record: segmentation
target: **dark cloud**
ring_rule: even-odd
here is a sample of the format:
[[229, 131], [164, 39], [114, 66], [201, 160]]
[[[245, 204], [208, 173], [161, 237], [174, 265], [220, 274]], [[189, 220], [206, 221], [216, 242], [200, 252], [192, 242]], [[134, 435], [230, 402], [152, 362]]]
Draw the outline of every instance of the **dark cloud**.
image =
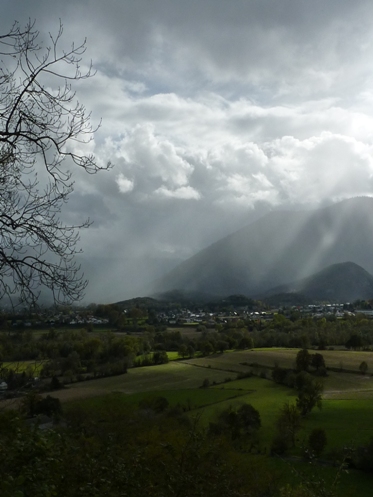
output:
[[[76, 85], [79, 98], [92, 112], [93, 123], [103, 122], [88, 150], [96, 155], [101, 165], [110, 160], [116, 165], [111, 171], [91, 177], [80, 171], [74, 171], [75, 191], [64, 211], [65, 219], [75, 224], [88, 217], [94, 221], [92, 228], [82, 232], [81, 244], [86, 256], [82, 263], [92, 280], [87, 298], [114, 300], [137, 291], [164, 270], [228, 233], [232, 232], [270, 209], [285, 207], [314, 206], [345, 197], [372, 193], [373, 161], [373, 101], [371, 60], [373, 55], [373, 4], [365, 0], [314, 0], [262, 0], [229, 2], [225, 0], [128, 0], [120, 1], [78, 0], [53, 3], [42, 0], [16, 2], [4, 0], [0, 27], [3, 33], [17, 18], [22, 24], [33, 18], [46, 43], [48, 31], [55, 32], [61, 19], [64, 26], [63, 44], [88, 39], [85, 65], [92, 57], [97, 75]], [[75, 151], [82, 152], [81, 145], [74, 143]]]

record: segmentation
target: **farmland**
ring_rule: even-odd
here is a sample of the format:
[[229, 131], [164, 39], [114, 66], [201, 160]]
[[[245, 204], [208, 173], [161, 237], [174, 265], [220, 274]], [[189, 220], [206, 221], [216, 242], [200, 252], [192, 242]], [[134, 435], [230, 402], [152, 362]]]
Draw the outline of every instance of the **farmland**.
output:
[[[68, 390], [59, 392], [62, 400], [77, 399], [70, 406], [80, 404], [94, 410], [110, 406], [119, 412], [128, 405], [137, 405], [143, 398], [161, 396], [166, 398], [171, 406], [179, 405], [188, 406], [188, 416], [199, 419], [200, 427], [207, 427], [209, 422], [214, 419], [219, 412], [230, 406], [234, 408], [246, 403], [252, 404], [260, 413], [262, 424], [260, 431], [261, 450], [269, 454], [271, 442], [275, 434], [275, 425], [279, 409], [285, 402], [295, 403], [296, 391], [271, 381], [255, 376], [249, 378], [235, 379], [238, 373], [251, 368], [239, 363], [252, 356], [251, 352], [234, 352], [187, 361], [177, 361], [163, 365], [133, 369], [126, 375], [73, 385]], [[373, 428], [371, 421], [373, 410], [373, 396], [370, 389], [371, 377], [357, 374], [332, 372], [327, 376], [322, 411], [315, 409], [303, 421], [297, 437], [299, 446], [305, 444], [312, 429], [321, 427], [326, 430], [328, 440], [325, 458], [328, 458], [331, 451], [345, 445], [353, 447], [366, 443], [373, 435]], [[342, 473], [338, 495], [347, 496], [355, 493], [370, 496], [371, 476], [350, 470], [349, 475]], [[258, 351], [257, 357], [271, 366], [276, 358], [282, 358], [284, 365], [294, 361], [296, 351], [269, 350], [271, 351]], [[315, 468], [308, 464], [296, 463], [297, 471], [314, 476], [317, 472], [330, 486], [338, 469], [327, 467]], [[297, 476], [291, 476], [289, 469], [294, 463], [273, 459], [268, 462], [274, 471], [286, 472], [291, 481], [297, 481]], [[329, 351], [338, 355], [337, 362], [341, 358], [348, 364], [348, 352]], [[209, 388], [199, 388], [206, 377], [210, 382]], [[354, 358], [360, 360], [361, 355], [353, 354]], [[108, 396], [103, 396], [104, 391], [111, 392]], [[294, 454], [300, 454], [298, 449]]]
[[[268, 367], [274, 367], [277, 363], [280, 367], [289, 368], [295, 368], [295, 361], [298, 349], [274, 348], [264, 348], [262, 349], [256, 349], [240, 351], [235, 351], [231, 353], [216, 355], [198, 359], [193, 359], [187, 362], [199, 364], [210, 365], [214, 364], [224, 369], [231, 369], [237, 371], [242, 371], [241, 367], [244, 363], [249, 364], [255, 364]], [[325, 360], [326, 366], [334, 369], [355, 371], [357, 374], [359, 371], [359, 366], [362, 361], [366, 362], [368, 366], [368, 371], [373, 372], [373, 352], [359, 351], [335, 350], [323, 350], [321, 352]]]
[[[228, 352], [190, 359], [176, 360], [176, 353], [169, 354], [172, 361], [162, 365], [131, 368], [126, 374], [73, 383], [64, 389], [53, 392], [65, 405], [66, 413], [75, 406], [80, 406], [90, 412], [116, 412], [118, 416], [125, 415], [127, 408], [136, 408], [143, 399], [165, 397], [170, 407], [181, 406], [189, 418], [198, 419], [199, 426], [203, 429], [225, 409], [231, 407], [235, 410], [245, 403], [251, 404], [260, 413], [261, 425], [259, 436], [261, 457], [270, 453], [272, 442], [276, 434], [276, 421], [280, 408], [287, 402], [294, 405], [297, 395], [296, 390], [275, 383], [270, 379], [274, 364], [293, 369], [298, 349], [271, 348]], [[322, 410], [315, 409], [302, 420], [301, 428], [297, 434], [297, 447], [290, 452], [291, 457], [300, 458], [302, 446], [306, 445], [311, 431], [316, 428], [323, 428], [327, 434], [327, 446], [323, 457], [330, 460], [332, 451], [339, 450], [342, 446], [355, 447], [366, 444], [373, 435], [372, 415], [373, 411], [373, 378], [369, 373], [373, 368], [373, 354], [369, 352], [357, 352], [342, 350], [322, 351], [329, 373], [325, 380]], [[370, 495], [366, 488], [372, 483], [369, 475], [354, 476], [359, 473], [352, 472], [350, 476], [343, 475], [343, 495], [350, 495], [352, 486], [362, 495]], [[268, 464], [276, 470], [283, 471], [288, 463], [270, 458]], [[325, 467], [321, 469], [327, 481], [332, 479], [337, 469]], [[359, 374], [359, 364], [365, 360], [368, 365], [368, 374]], [[304, 468], [309, 472], [309, 465]], [[247, 377], [252, 372], [254, 376]]]
[[[87, 397], [113, 392], [121, 392], [127, 394], [163, 390], [197, 388], [201, 386], [203, 381], [207, 378], [210, 384], [216, 383], [220, 384], [228, 378], [235, 379], [238, 374], [247, 373], [253, 370], [257, 373], [263, 372], [270, 379], [271, 370], [276, 363], [283, 367], [293, 368], [297, 350], [285, 349], [267, 349], [257, 350], [251, 351], [238, 351], [185, 360], [176, 360], [176, 353], [171, 353], [172, 362], [166, 364], [130, 369], [128, 374], [97, 379], [92, 381], [73, 383], [68, 389], [55, 393], [63, 400], [72, 398]], [[324, 400], [373, 400], [373, 377], [369, 374], [364, 375], [358, 374], [358, 366], [364, 359], [367, 363], [369, 368], [373, 371], [373, 352], [363, 352], [341, 351], [322, 351], [327, 367], [338, 369], [342, 362], [344, 370], [355, 370], [356, 374], [334, 371], [330, 371], [325, 379]]]
[[160, 390], [176, 390], [200, 387], [204, 379], [207, 377], [210, 383], [214, 382], [219, 383], [225, 380], [229, 375], [226, 371], [221, 371], [210, 368], [200, 368], [196, 367], [176, 361], [173, 361], [167, 364], [130, 369], [128, 374], [115, 376], [72, 384], [69, 388], [56, 392], [54, 395], [59, 397], [62, 401], [74, 399], [90, 397], [98, 395], [103, 395], [112, 392], [121, 392], [127, 394], [133, 394], [139, 392], [152, 392]]
[[[127, 402], [133, 402], [149, 394], [163, 395], [172, 401], [182, 402], [189, 398], [195, 410], [201, 409], [202, 421], [207, 423], [214, 415], [217, 409], [223, 409], [229, 405], [239, 405], [245, 402], [251, 403], [261, 414], [263, 426], [264, 439], [268, 444], [273, 434], [273, 428], [279, 407], [286, 401], [294, 402], [296, 397], [295, 391], [266, 379], [256, 377], [236, 379], [238, 373], [247, 372], [251, 367], [241, 365], [240, 361], [252, 357], [250, 352], [233, 352], [209, 357], [184, 361], [175, 361], [162, 365], [131, 369], [128, 374], [72, 384], [69, 388], [59, 391], [54, 394], [64, 401], [74, 400], [108, 394], [126, 394]], [[373, 410], [373, 380], [372, 376], [347, 373], [330, 372], [325, 382], [324, 398], [322, 411], [315, 410], [308, 417], [305, 430], [300, 435], [306, 437], [311, 429], [322, 424], [330, 434], [329, 446], [338, 446], [342, 437], [347, 442], [363, 442], [373, 435], [373, 427], [371, 423], [371, 414]], [[286, 358], [285, 364], [293, 363], [297, 351], [258, 351], [256, 356], [269, 365], [277, 357]], [[205, 379], [209, 380], [210, 388], [204, 389], [199, 388]], [[338, 358], [347, 356], [350, 352], [337, 351]], [[221, 398], [214, 392], [225, 392]]]

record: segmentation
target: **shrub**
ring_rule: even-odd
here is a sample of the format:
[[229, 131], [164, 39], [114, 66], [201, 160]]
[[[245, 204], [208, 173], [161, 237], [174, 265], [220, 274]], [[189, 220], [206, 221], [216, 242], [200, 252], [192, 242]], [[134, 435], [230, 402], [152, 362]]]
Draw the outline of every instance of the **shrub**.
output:
[[57, 390], [63, 388], [63, 386], [59, 380], [56, 376], [53, 376], [50, 383], [50, 388], [53, 390]]
[[278, 455], [285, 455], [288, 450], [289, 443], [287, 437], [286, 437], [282, 434], [278, 434], [273, 440], [271, 446], [271, 454]]
[[364, 375], [365, 375], [368, 369], [368, 365], [367, 365], [366, 361], [362, 361], [359, 367], [360, 373]]
[[320, 428], [314, 428], [309, 436], [308, 440], [308, 444], [309, 448], [318, 458], [324, 449], [327, 443], [327, 439], [325, 430]]
[[210, 384], [210, 382], [208, 378], [206, 378], [203, 380], [202, 387], [203, 388], [208, 388]]

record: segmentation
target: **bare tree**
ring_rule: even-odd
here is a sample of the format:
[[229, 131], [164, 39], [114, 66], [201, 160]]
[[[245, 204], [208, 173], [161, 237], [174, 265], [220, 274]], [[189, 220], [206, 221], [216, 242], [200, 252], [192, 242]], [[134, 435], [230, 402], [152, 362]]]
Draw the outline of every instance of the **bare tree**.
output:
[[90, 65], [86, 72], [81, 70], [82, 57], [86, 49], [86, 41], [77, 46], [72, 43], [68, 50], [61, 49], [62, 23], [55, 37], [49, 34], [49, 46], [44, 47], [39, 43], [40, 35], [30, 20], [24, 29], [16, 22], [6, 34], [0, 36], [0, 299], [7, 296], [11, 302], [36, 303], [43, 286], [50, 290], [56, 303], [76, 301], [81, 298], [87, 283], [75, 259], [78, 249], [79, 229], [90, 225], [89, 219], [76, 226], [67, 225], [61, 218], [61, 209], [74, 187], [69, 167], [77, 166], [90, 173], [109, 168], [110, 164], [100, 167], [93, 156], [74, 152], [74, 143], [88, 143], [96, 130], [91, 126], [91, 116], [77, 99], [71, 84], [94, 76]]

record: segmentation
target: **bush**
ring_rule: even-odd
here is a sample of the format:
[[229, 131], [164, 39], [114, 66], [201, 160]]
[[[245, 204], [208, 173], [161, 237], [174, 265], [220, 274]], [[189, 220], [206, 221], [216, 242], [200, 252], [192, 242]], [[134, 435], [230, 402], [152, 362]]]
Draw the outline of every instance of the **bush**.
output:
[[320, 368], [316, 370], [314, 374], [316, 375], [314, 376], [324, 377], [328, 376], [328, 375], [327, 371], [325, 367], [320, 367]]
[[368, 369], [368, 366], [366, 362], [364, 361], [362, 361], [359, 367], [359, 370], [362, 375], [365, 375]]
[[150, 409], [154, 411], [155, 413], [159, 413], [163, 412], [169, 407], [169, 403], [167, 399], [165, 397], [159, 396], [158, 397], [148, 398], [144, 399], [139, 402], [139, 407], [142, 409]]
[[284, 455], [288, 451], [289, 445], [287, 437], [286, 437], [282, 434], [278, 434], [273, 440], [271, 446], [271, 454], [276, 455]]
[[153, 353], [153, 363], [156, 365], [163, 364], [167, 364], [169, 361], [168, 356], [166, 351], [158, 351]]
[[356, 452], [355, 461], [356, 468], [361, 470], [365, 472], [372, 473], [373, 471], [373, 439], [372, 437], [368, 445], [363, 447], [359, 447]]
[[209, 428], [210, 435], [219, 435], [225, 433], [232, 440], [237, 440], [242, 437], [246, 437], [252, 441], [256, 440], [256, 435], [261, 425], [260, 413], [250, 404], [243, 404], [236, 410], [231, 406], [221, 411], [216, 422], [210, 423]]
[[324, 449], [327, 443], [327, 439], [325, 430], [320, 428], [314, 428], [309, 436], [308, 440], [308, 444], [309, 448], [318, 458], [320, 455]]
[[253, 376], [253, 372], [251, 371], [247, 372], [241, 372], [237, 374], [236, 378], [237, 380], [247, 378], [249, 378]]
[[60, 381], [59, 380], [56, 376], [53, 376], [50, 383], [50, 388], [53, 390], [57, 390], [63, 388], [64, 388]]

